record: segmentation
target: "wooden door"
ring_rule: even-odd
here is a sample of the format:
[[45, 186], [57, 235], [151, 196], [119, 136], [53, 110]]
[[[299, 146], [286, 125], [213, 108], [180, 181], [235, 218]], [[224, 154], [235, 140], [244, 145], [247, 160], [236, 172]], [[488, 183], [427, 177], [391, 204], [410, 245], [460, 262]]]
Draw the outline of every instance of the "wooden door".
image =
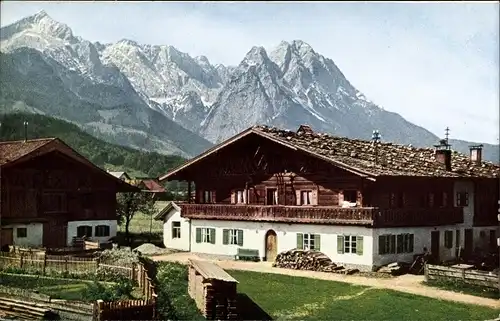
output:
[[2, 228], [0, 232], [0, 250], [3, 251], [8, 251], [8, 247], [9, 245], [13, 245], [13, 229], [11, 228]]
[[464, 257], [467, 258], [471, 256], [473, 252], [473, 230], [471, 229], [465, 229], [464, 238]]
[[270, 230], [266, 233], [266, 261], [274, 261], [277, 255], [277, 236], [275, 232], [276, 231]]
[[433, 262], [435, 264], [439, 262], [439, 255], [440, 245], [439, 247], [440, 241], [440, 232], [438, 231], [432, 231], [431, 234], [431, 258]]

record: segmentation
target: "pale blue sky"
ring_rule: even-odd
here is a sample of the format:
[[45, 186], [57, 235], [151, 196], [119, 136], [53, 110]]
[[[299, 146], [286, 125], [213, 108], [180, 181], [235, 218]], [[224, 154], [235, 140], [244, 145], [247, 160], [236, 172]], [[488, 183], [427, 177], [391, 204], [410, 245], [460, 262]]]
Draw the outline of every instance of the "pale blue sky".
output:
[[450, 126], [452, 138], [498, 143], [499, 127], [499, 3], [338, 3], [290, 2], [282, 3], [138, 2], [67, 2], [9, 2], [1, 3], [1, 25], [3, 26], [43, 9], [54, 19], [69, 25], [75, 34], [91, 41], [112, 42], [125, 38], [148, 44], [168, 44], [192, 55], [206, 55], [212, 63], [238, 64], [253, 45], [271, 48], [283, 40], [289, 41], [299, 39], [307, 42], [318, 52], [334, 60], [349, 80], [370, 99], [387, 110], [399, 113], [405, 118], [443, 137], [445, 126]]

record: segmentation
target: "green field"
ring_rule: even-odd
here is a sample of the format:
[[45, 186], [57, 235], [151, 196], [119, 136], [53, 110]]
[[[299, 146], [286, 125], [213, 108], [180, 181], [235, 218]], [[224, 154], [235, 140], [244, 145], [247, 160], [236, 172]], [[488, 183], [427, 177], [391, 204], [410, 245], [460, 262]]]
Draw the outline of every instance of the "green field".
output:
[[483, 320], [497, 318], [500, 311], [481, 306], [469, 305], [445, 301], [388, 290], [377, 289], [343, 283], [299, 277], [243, 271], [230, 270], [228, 272], [239, 281], [238, 292], [243, 293], [251, 299], [263, 310], [275, 320], [317, 320], [321, 319], [352, 320]]

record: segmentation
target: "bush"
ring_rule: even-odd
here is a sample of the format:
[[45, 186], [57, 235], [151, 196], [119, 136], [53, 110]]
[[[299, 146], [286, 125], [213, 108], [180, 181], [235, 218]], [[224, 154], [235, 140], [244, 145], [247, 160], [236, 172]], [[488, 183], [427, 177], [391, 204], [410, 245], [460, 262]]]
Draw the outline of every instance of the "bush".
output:
[[105, 285], [97, 281], [89, 284], [82, 294], [83, 300], [92, 301], [98, 300], [111, 301], [122, 300], [131, 298], [131, 294], [133, 290], [133, 283], [129, 280], [123, 280], [125, 281], [115, 284], [109, 285]]
[[187, 266], [178, 263], [170, 262], [160, 262], [157, 267], [157, 281], [159, 286], [158, 301], [158, 309], [163, 319], [174, 320], [204, 320], [198, 309], [194, 300], [188, 295], [188, 270]]

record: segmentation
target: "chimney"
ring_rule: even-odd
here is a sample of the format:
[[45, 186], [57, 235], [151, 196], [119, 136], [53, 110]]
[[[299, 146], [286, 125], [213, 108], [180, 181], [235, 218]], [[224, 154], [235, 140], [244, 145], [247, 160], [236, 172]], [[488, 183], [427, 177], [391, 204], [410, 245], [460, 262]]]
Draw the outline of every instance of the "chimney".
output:
[[24, 121], [24, 141], [26, 142], [28, 139], [28, 132], [27, 134], [28, 128], [28, 121]]
[[309, 134], [313, 134], [315, 132], [312, 129], [309, 125], [300, 125], [297, 131], [297, 133]]
[[439, 145], [434, 145], [435, 149], [435, 154], [436, 160], [445, 166], [446, 171], [451, 171], [451, 155], [452, 157], [451, 145], [448, 144], [448, 139], [441, 139]]
[[372, 144], [374, 147], [374, 149], [375, 163], [378, 164], [378, 146], [380, 142], [381, 138], [380, 134], [378, 130], [374, 130], [372, 134]]
[[481, 164], [482, 160], [482, 151], [483, 145], [481, 144], [477, 145], [473, 145], [469, 146], [470, 152], [470, 161], [474, 162], [477, 164]]

